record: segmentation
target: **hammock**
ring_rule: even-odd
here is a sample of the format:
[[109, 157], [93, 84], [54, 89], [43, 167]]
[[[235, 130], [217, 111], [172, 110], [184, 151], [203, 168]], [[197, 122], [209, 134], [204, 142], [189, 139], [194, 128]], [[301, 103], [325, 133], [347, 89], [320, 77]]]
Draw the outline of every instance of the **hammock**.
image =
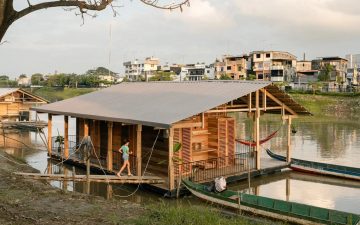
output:
[[[267, 137], [266, 138], [259, 141], [260, 144], [262, 144], [268, 141], [274, 137], [277, 133], [280, 130], [276, 130]], [[236, 139], [236, 141], [242, 144], [254, 147], [255, 145], [256, 147], [256, 142], [252, 141], [246, 141], [238, 139]]]

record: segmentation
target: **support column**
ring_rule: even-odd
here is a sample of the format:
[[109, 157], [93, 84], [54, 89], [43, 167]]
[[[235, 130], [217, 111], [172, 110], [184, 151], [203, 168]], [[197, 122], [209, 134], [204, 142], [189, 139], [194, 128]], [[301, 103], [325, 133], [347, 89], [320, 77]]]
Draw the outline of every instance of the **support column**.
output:
[[260, 162], [261, 151], [260, 146], [260, 132], [259, 128], [260, 116], [259, 99], [259, 92], [257, 89], [256, 94], [256, 105], [255, 122], [256, 132], [255, 136], [256, 146], [256, 168], [258, 171], [261, 167]]
[[48, 114], [48, 156], [51, 156], [52, 152], [52, 114]]
[[64, 156], [62, 157], [67, 158], [69, 157], [69, 139], [68, 135], [69, 131], [68, 126], [68, 116], [64, 116]]
[[168, 138], [169, 144], [169, 149], [168, 169], [169, 185], [169, 189], [170, 191], [174, 189], [175, 187], [174, 174], [173, 157], [173, 146], [174, 134], [174, 130], [175, 129], [171, 128], [169, 130], [169, 140]]
[[286, 181], [286, 201], [289, 201], [290, 199], [290, 179], [287, 178]]
[[87, 137], [89, 134], [89, 121], [86, 119], [84, 119], [84, 137]]
[[113, 122], [108, 121], [110, 122], [107, 123], [108, 129], [108, 137], [107, 154], [107, 170], [112, 171], [113, 169]]
[[142, 141], [141, 142], [142, 136], [142, 125], [137, 125], [137, 133], [136, 142], [137, 140], [136, 147], [136, 174], [137, 176], [141, 176], [142, 174]]
[[291, 128], [292, 120], [291, 116], [288, 116], [288, 124], [287, 137], [288, 135], [287, 139], [288, 137], [287, 142], [287, 157], [286, 159], [289, 164], [291, 160]]

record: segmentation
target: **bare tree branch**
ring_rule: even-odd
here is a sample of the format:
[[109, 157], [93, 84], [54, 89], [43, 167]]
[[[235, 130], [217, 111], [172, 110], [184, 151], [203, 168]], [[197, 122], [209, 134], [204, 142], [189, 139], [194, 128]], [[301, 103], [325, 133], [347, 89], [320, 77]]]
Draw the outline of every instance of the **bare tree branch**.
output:
[[190, 0], [181, 0], [181, 2], [175, 3], [176, 2], [165, 5], [166, 4], [160, 4], [158, 0], [140, 0], [141, 2], [145, 4], [159, 9], [172, 10], [176, 9], [180, 9], [180, 11], [183, 11], [183, 6], [190, 6]]

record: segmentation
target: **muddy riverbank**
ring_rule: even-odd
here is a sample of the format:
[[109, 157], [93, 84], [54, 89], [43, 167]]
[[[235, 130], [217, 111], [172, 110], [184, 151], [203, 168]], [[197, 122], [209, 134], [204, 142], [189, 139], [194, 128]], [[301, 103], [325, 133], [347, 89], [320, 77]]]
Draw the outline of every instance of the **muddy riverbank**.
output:
[[137, 217], [143, 213], [145, 209], [138, 204], [123, 200], [105, 200], [104, 198], [91, 195], [87, 195], [75, 192], [65, 192], [59, 189], [53, 187], [47, 183], [43, 182], [24, 179], [14, 174], [14, 172], [37, 172], [35, 170], [7, 154], [0, 151], [0, 224], [14, 224], [18, 225], [23, 224], [114, 224], [132, 224], [131, 220]]

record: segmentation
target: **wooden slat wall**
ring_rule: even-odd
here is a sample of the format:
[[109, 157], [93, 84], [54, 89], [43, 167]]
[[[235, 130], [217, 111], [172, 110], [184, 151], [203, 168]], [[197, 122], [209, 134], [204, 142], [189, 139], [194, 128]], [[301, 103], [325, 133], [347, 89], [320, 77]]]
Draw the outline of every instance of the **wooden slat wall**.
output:
[[[193, 161], [192, 160], [192, 149], [191, 142], [192, 144], [191, 135], [191, 128], [183, 128], [182, 131], [182, 155], [184, 163]], [[186, 168], [181, 168], [183, 169], [183, 173], [187, 173], [191, 172], [191, 168], [189, 166]]]
[[[181, 143], [182, 145], [182, 129], [177, 128], [179, 129], [174, 129], [174, 143]], [[180, 169], [178, 165], [180, 162], [175, 161], [174, 164], [174, 171], [175, 175], [179, 175], [179, 173]], [[180, 151], [176, 152], [174, 152], [174, 157], [177, 158], [182, 159], [182, 149], [181, 147]]]
[[235, 148], [236, 145], [235, 144], [236, 133], [235, 130], [235, 119], [233, 118], [228, 118], [227, 121], [227, 154], [229, 157], [229, 162], [227, 162], [231, 164], [234, 162]]

